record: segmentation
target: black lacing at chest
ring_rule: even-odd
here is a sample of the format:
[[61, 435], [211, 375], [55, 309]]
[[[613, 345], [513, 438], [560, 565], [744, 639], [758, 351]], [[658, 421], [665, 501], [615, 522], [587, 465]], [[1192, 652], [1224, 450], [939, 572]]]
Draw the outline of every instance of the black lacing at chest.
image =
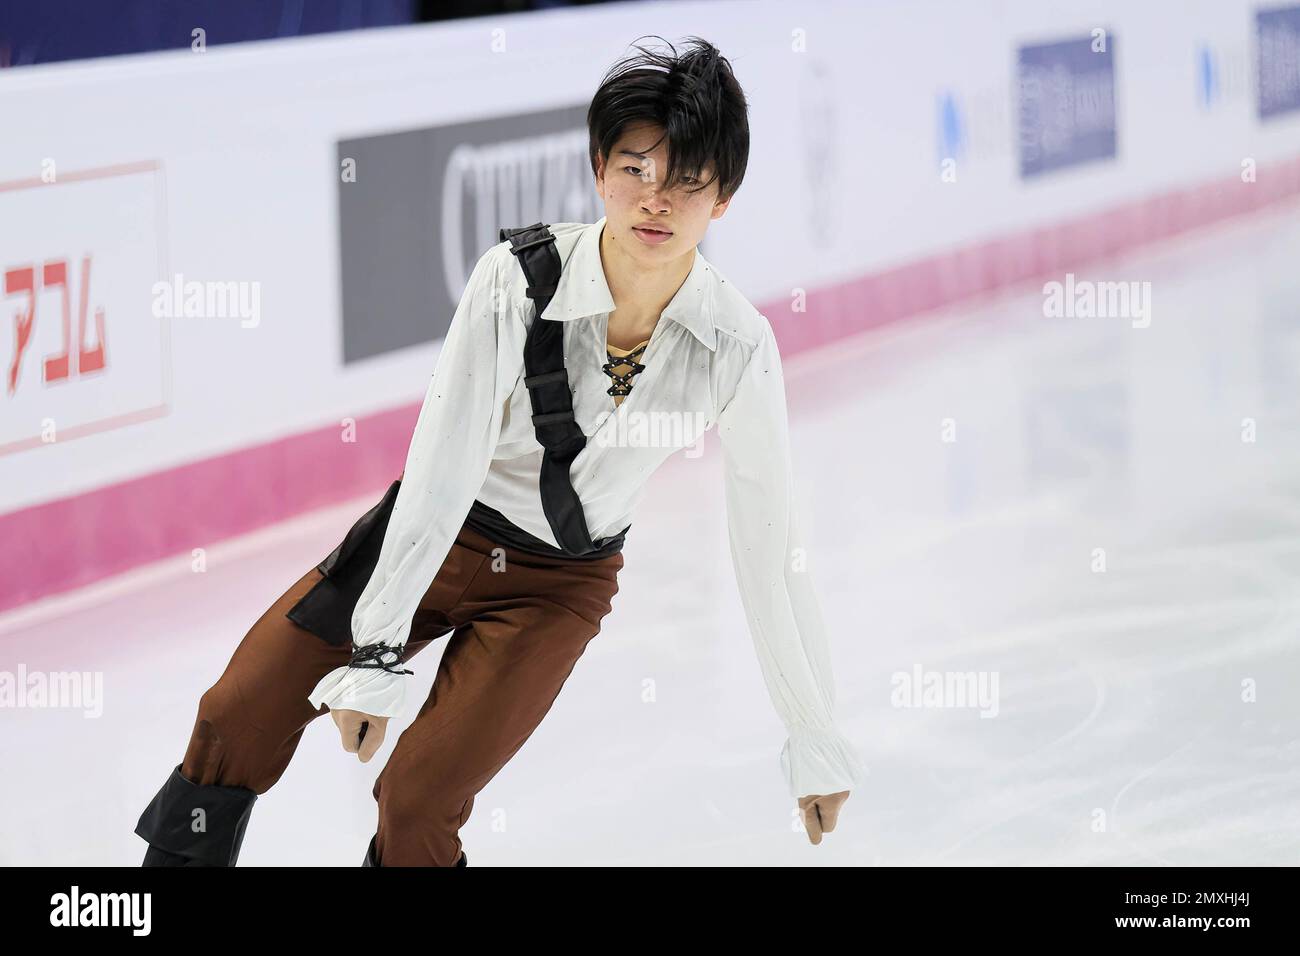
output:
[[[633, 377], [643, 370], [646, 366], [636, 361], [636, 357], [644, 351], [649, 343], [644, 343], [624, 356], [617, 356], [607, 351], [607, 355], [610, 360], [602, 366], [603, 371], [612, 378], [613, 383], [607, 390], [607, 394], [614, 396], [625, 396], [630, 394]], [[625, 373], [616, 373], [613, 369], [623, 365], [631, 365], [631, 370]]]

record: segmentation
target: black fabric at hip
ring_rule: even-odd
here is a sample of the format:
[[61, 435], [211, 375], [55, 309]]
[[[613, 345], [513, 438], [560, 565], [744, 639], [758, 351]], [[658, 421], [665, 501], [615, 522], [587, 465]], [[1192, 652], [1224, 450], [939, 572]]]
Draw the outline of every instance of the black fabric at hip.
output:
[[630, 525], [617, 534], [595, 542], [597, 546], [594, 551], [580, 555], [574, 555], [555, 547], [520, 528], [498, 511], [475, 499], [464, 521], [470, 528], [498, 543], [523, 552], [542, 556], [564, 558], [577, 561], [602, 559], [621, 551]]

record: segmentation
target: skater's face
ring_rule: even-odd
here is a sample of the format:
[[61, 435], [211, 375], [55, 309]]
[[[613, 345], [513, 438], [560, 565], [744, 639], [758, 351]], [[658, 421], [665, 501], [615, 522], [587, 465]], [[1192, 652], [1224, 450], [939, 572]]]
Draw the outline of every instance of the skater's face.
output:
[[[718, 182], [713, 182], [701, 190], [698, 185], [709, 180], [714, 172], [711, 166], [688, 175], [670, 189], [664, 189], [661, 181], [668, 168], [668, 142], [666, 138], [651, 148], [663, 134], [662, 127], [645, 123], [629, 127], [615, 143], [608, 157], [598, 156], [596, 183], [606, 211], [606, 234], [638, 259], [660, 262], [690, 253], [702, 239], [711, 221], [722, 217], [730, 201], [718, 202]], [[638, 228], [647, 222], [655, 224], [662, 231], [656, 232]]]

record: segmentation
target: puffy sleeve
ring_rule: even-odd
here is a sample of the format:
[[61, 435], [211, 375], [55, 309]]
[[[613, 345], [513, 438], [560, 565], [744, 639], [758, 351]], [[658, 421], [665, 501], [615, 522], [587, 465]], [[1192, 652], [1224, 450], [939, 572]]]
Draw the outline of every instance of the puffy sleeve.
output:
[[[404, 470], [375, 569], [359, 599], [352, 617], [353, 644], [359, 647], [377, 643], [393, 646], [406, 643], [415, 611], [445, 559], [486, 476], [501, 429], [504, 397], [498, 395], [498, 340], [501, 320], [499, 258], [491, 249], [476, 264], [448, 330], [427, 389], [409, 447]], [[307, 699], [314, 706], [356, 710], [376, 716], [398, 716], [403, 703], [408, 676], [373, 667], [363, 668], [344, 665], [322, 677]]]
[[734, 395], [717, 416], [723, 449], [726, 508], [731, 553], [743, 606], [768, 694], [789, 735], [779, 758], [792, 797], [821, 795], [852, 789], [866, 773], [852, 742], [836, 726], [834, 716], [835, 693], [827, 640], [817, 597], [804, 559], [806, 554], [795, 511], [785, 395], [781, 359], [770, 324], [764, 316], [762, 337], [747, 362]]

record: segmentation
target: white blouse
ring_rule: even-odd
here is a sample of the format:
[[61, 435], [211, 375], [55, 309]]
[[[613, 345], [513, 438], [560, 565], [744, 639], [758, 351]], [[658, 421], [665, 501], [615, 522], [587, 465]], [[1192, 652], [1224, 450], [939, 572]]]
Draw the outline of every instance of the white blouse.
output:
[[[851, 790], [866, 773], [852, 743], [835, 726], [833, 674], [817, 596], [801, 559], [805, 545], [794, 510], [786, 407], [780, 355], [770, 324], [696, 249], [692, 270], [657, 322], [628, 396], [616, 404], [605, 372], [608, 318], [614, 307], [601, 262], [599, 243], [605, 222], [552, 224], [564, 271], [543, 320], [564, 321], [564, 349], [576, 420], [588, 440], [569, 470], [593, 540], [616, 534], [629, 525], [650, 473], [716, 423], [723, 447], [725, 494], [732, 560], [745, 614], [769, 695], [789, 734], [779, 758], [792, 797]], [[405, 643], [415, 611], [448, 553], [475, 497], [533, 535], [558, 547], [540, 502], [539, 479], [543, 448], [537, 443], [523, 363], [524, 342], [534, 315], [524, 276], [507, 240], [492, 247], [477, 261], [446, 336], [415, 427], [402, 480], [374, 571], [351, 618], [355, 645]], [[309, 696], [310, 704], [392, 717], [401, 711], [408, 677], [379, 669], [342, 666], [325, 675]]]

